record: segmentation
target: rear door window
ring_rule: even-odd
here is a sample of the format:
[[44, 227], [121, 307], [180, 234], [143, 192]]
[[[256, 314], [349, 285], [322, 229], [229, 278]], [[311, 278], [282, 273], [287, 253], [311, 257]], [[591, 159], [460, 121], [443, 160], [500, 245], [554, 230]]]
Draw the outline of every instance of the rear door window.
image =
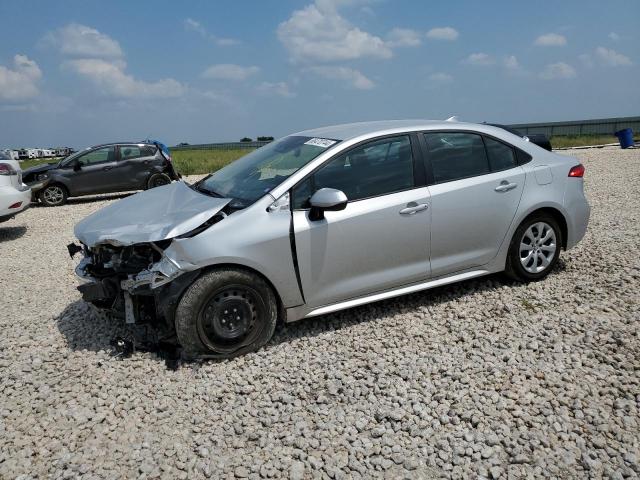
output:
[[423, 134], [428, 148], [428, 158], [431, 164], [435, 183], [441, 183], [490, 173], [490, 168], [483, 140], [479, 134], [458, 132], [434, 132]]
[[486, 147], [490, 165], [492, 171], [499, 171], [513, 168], [517, 166], [516, 158], [514, 153], [514, 149], [510, 146], [501, 142], [488, 137], [484, 137]]
[[125, 160], [129, 159], [138, 158], [142, 156], [140, 148], [137, 146], [130, 145], [120, 146], [120, 156], [121, 160]]

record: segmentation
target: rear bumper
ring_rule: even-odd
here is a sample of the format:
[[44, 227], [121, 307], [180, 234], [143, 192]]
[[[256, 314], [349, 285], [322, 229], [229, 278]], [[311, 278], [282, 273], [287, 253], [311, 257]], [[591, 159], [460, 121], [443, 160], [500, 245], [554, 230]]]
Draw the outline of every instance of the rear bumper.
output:
[[567, 212], [567, 216], [568, 232], [566, 246], [567, 250], [577, 245], [582, 239], [585, 236], [590, 216], [591, 208], [583, 192], [583, 181], [580, 179], [568, 179], [565, 192], [564, 205]]
[[[0, 221], [5, 221], [29, 208], [31, 201], [31, 189], [26, 186], [22, 189], [17, 189], [12, 186], [2, 186], [0, 189]], [[19, 203], [19, 207], [8, 208], [18, 203]]]

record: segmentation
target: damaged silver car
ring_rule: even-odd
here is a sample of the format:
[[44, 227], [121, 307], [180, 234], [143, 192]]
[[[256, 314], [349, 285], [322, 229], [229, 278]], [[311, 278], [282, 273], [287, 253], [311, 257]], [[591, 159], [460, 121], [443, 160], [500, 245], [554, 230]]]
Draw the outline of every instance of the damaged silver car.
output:
[[76, 271], [81, 280], [80, 291], [86, 301], [128, 322], [154, 325], [164, 339], [174, 338], [188, 356], [230, 357], [260, 348], [271, 338], [278, 320], [289, 322], [504, 270], [519, 281], [541, 280], [552, 271], [562, 249], [574, 247], [585, 234], [590, 210], [582, 191], [584, 167], [572, 159], [551, 153], [502, 129], [487, 125], [430, 121], [393, 121], [350, 124], [305, 131], [270, 143], [192, 185], [180, 182], [156, 188], [115, 202], [78, 223], [74, 231], [82, 245], [69, 244], [69, 254], [84, 253]]

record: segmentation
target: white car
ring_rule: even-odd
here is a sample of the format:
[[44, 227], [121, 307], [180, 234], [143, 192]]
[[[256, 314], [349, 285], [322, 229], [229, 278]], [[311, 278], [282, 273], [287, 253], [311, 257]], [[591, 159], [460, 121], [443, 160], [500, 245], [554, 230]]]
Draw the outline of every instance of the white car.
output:
[[7, 221], [30, 206], [31, 198], [31, 188], [22, 183], [22, 173], [18, 161], [10, 159], [10, 157], [4, 153], [0, 153], [0, 222]]

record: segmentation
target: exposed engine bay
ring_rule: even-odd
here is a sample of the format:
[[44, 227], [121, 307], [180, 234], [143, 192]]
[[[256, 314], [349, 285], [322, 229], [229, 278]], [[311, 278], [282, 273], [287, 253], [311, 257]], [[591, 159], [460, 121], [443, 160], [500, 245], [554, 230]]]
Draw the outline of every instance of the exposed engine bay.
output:
[[[172, 327], [174, 306], [183, 290], [198, 275], [199, 271], [182, 272], [179, 267], [164, 255], [163, 251], [170, 244], [171, 239], [125, 246], [116, 246], [105, 244], [89, 247], [72, 244], [68, 246], [69, 252], [72, 256], [81, 249], [84, 256], [76, 268], [76, 273], [82, 282], [78, 287], [85, 301], [104, 311], [129, 323], [151, 324], [162, 329]], [[180, 278], [178, 282], [173, 281]]]

